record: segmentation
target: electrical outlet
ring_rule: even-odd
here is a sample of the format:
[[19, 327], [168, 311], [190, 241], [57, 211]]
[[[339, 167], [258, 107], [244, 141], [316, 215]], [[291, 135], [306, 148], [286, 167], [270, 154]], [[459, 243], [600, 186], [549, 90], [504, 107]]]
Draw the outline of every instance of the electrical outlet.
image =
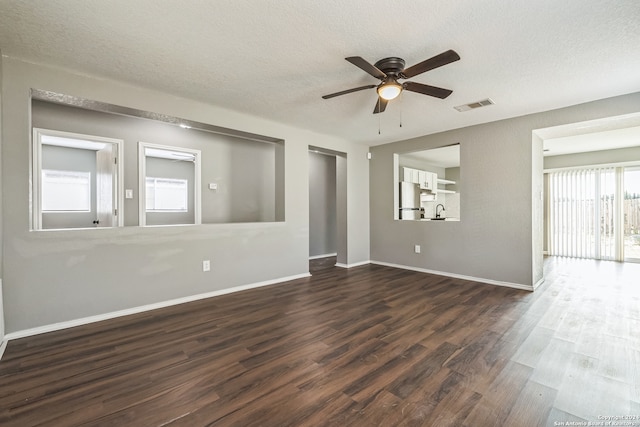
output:
[[207, 272], [210, 271], [211, 266], [210, 264], [210, 260], [203, 260], [202, 264], [202, 268], [203, 272]]
[[422, 253], [421, 252], [421, 246], [419, 245], [415, 245], [414, 250], [416, 254]]

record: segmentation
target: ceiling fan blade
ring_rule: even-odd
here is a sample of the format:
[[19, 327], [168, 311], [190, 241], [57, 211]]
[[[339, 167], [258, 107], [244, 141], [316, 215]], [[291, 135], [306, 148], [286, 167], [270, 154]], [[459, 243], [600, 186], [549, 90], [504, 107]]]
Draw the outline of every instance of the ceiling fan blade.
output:
[[373, 114], [377, 114], [385, 111], [388, 101], [378, 96], [373, 113]]
[[425, 72], [448, 64], [456, 61], [460, 59], [460, 57], [454, 50], [449, 50], [442, 53], [431, 58], [414, 65], [406, 69], [401, 73], [404, 78], [410, 78]]
[[322, 96], [323, 99], [327, 99], [346, 94], [362, 90], [369, 89], [376, 87], [376, 85], [365, 85], [367, 86], [363, 86], [338, 92]]
[[447, 98], [454, 91], [442, 88], [409, 81], [404, 83], [403, 84], [403, 88], [409, 91], [415, 92], [443, 99]]
[[364, 59], [360, 57], [356, 56], [354, 57], [350, 57], [344, 58], [348, 61], [354, 65], [360, 68], [369, 74], [378, 79], [382, 80], [388, 76], [376, 67], [368, 62]]

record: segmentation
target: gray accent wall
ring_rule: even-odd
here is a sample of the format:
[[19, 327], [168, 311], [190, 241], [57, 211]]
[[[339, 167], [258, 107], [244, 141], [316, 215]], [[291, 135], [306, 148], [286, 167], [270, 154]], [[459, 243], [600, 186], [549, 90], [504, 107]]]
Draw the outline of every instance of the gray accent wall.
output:
[[[368, 147], [208, 104], [109, 80], [4, 57], [2, 75], [2, 179], [3, 184], [4, 270], [3, 290], [7, 334], [56, 324], [201, 294], [226, 290], [240, 286], [264, 283], [308, 274], [309, 218], [308, 147], [312, 145], [347, 153], [345, 172], [347, 185], [345, 239], [348, 245], [344, 261], [351, 265], [369, 260], [369, 164], [366, 158]], [[136, 201], [128, 200], [124, 207], [129, 227], [99, 229], [30, 231], [29, 174], [31, 129], [31, 87], [183, 118], [284, 140], [284, 169], [278, 179], [284, 180], [284, 221], [156, 227], [136, 227]], [[182, 129], [175, 127], [159, 133], [151, 140], [133, 128], [141, 136], [132, 139], [165, 145], [177, 145]], [[125, 188], [137, 189], [137, 173], [131, 175], [125, 167]], [[125, 142], [125, 162], [137, 162], [137, 151]], [[211, 272], [202, 272], [202, 262], [211, 259]], [[104, 126], [108, 137], [116, 137], [113, 126]], [[80, 133], [103, 134], [94, 130], [76, 130]], [[240, 168], [248, 172], [249, 164], [241, 164]]]
[[[543, 171], [542, 143], [532, 139], [532, 130], [558, 125], [637, 112], [640, 104], [640, 92], [555, 110], [485, 124], [477, 125], [370, 148], [374, 156], [370, 165], [370, 191], [371, 259], [375, 261], [472, 277], [530, 288], [542, 279], [543, 246], [542, 193]], [[393, 154], [445, 146], [460, 142], [461, 161], [460, 168], [461, 222], [393, 221]], [[421, 254], [414, 253], [415, 244], [421, 245]]]
[[[2, 165], [3, 155], [3, 147], [4, 135], [2, 115], [3, 105], [2, 86], [0, 83], [0, 346], [1, 346], [5, 336], [5, 319], [4, 312], [3, 289], [2, 281], [3, 275], [3, 248], [4, 244], [3, 225], [3, 199], [2, 195], [4, 182], [3, 177], [3, 169]], [[3, 82], [3, 57], [0, 49], [0, 82]]]
[[452, 167], [450, 168], [446, 168], [444, 178], [448, 180], [455, 181], [455, 184], [447, 184], [446, 189], [453, 191], [459, 192], [460, 180], [460, 167]]
[[336, 156], [309, 152], [309, 206], [310, 214], [309, 225], [309, 256], [315, 256], [337, 253], [337, 221], [336, 190]]
[[181, 161], [163, 158], [156, 158], [147, 156], [145, 169], [147, 177], [161, 178], [180, 179], [187, 181], [188, 200], [187, 201], [187, 212], [146, 212], [146, 225], [195, 224], [195, 201], [194, 197], [195, 173], [195, 165], [193, 161]]
[[[349, 226], [354, 222], [354, 216], [356, 221], [358, 220], [357, 213], [357, 205], [349, 208], [349, 202], [354, 200], [354, 190], [358, 196], [357, 189], [350, 188], [348, 180], [349, 164], [348, 159], [342, 156], [336, 156], [336, 179], [338, 184], [336, 188], [337, 233], [337, 264], [344, 266], [349, 264], [350, 259], [349, 252], [352, 246], [359, 244], [357, 240], [347, 238]], [[367, 240], [367, 253], [368, 251], [368, 244], [369, 236], [366, 236]], [[360, 219], [368, 222], [369, 217]], [[348, 194], [350, 194], [351, 198], [347, 198]], [[351, 215], [352, 211], [355, 214]], [[367, 186], [367, 192], [369, 187]]]

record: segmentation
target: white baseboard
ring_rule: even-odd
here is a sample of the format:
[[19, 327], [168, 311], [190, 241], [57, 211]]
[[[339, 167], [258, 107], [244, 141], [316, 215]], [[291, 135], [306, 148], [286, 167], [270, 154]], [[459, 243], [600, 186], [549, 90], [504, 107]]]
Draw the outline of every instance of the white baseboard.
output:
[[7, 339], [3, 339], [0, 343], [0, 360], [1, 360], [7, 345]]
[[480, 278], [452, 273], [433, 270], [409, 266], [371, 260], [371, 263], [374, 264], [397, 268], [444, 276], [477, 282], [480, 282], [493, 285], [513, 288], [522, 290], [531, 291], [535, 290], [533, 286], [509, 282], [498, 281], [490, 279]]
[[327, 254], [319, 255], [309, 256], [309, 260], [311, 260], [323, 258], [335, 256], [337, 256], [337, 253], [331, 253]]
[[537, 289], [537, 288], [545, 282], [545, 278], [544, 277], [542, 278], [537, 282], [533, 285], [533, 290]]
[[265, 281], [204, 293], [160, 302], [93, 316], [62, 322], [14, 332], [6, 334], [4, 343], [9, 340], [21, 338], [83, 325], [110, 319], [157, 309], [180, 304], [246, 290], [280, 283], [301, 278], [310, 277], [309, 273], [301, 274]]
[[369, 264], [372, 262], [368, 260], [365, 261], [363, 261], [355, 263], [350, 264], [336, 263], [335, 265], [336, 267], [345, 268], [351, 268]]

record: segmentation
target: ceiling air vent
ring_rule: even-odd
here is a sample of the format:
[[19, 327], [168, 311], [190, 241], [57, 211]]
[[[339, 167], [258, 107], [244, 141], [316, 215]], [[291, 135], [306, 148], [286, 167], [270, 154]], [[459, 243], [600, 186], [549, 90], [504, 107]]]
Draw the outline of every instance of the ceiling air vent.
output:
[[453, 107], [459, 112], [462, 112], [467, 111], [478, 108], [483, 107], [490, 105], [492, 105], [495, 103], [490, 99], [488, 98], [483, 100]]

